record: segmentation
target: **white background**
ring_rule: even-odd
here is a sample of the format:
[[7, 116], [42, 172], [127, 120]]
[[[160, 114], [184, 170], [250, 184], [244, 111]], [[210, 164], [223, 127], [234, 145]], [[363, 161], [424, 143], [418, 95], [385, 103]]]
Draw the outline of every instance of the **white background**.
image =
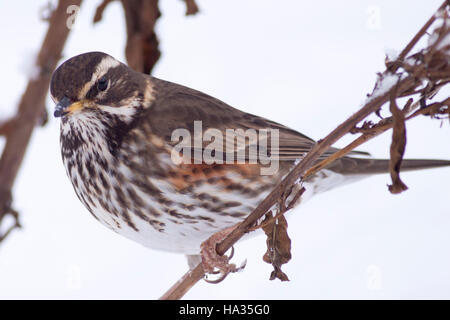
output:
[[[240, 109], [278, 121], [317, 139], [321, 138], [356, 110], [373, 87], [376, 72], [383, 70], [384, 52], [392, 48], [400, 51], [440, 4], [442, 0], [350, 1], [278, 1], [258, 0], [198, 1], [202, 13], [185, 18], [183, 1], [161, 0], [162, 17], [156, 24], [163, 54], [154, 71], [155, 76], [190, 86], [215, 96]], [[194, 299], [245, 298], [253, 299], [346, 298], [450, 298], [450, 211], [449, 206], [450, 168], [402, 174], [410, 190], [394, 197], [387, 190], [389, 175], [382, 175], [320, 195], [291, 213], [289, 222], [293, 259], [283, 268], [292, 280], [287, 283], [267, 280], [272, 268], [260, 260], [265, 250], [265, 240], [262, 235], [236, 245], [236, 262], [248, 259], [248, 265], [242, 273], [231, 275], [219, 286], [200, 282], [185, 297]], [[35, 130], [14, 190], [14, 206], [20, 211], [23, 230], [14, 232], [0, 247], [0, 298], [101, 298], [156, 299], [188, 269], [183, 255], [152, 251], [117, 235], [96, 222], [78, 200], [66, 175], [60, 157], [58, 119], [50, 118], [47, 126]], [[1, 75], [0, 118], [12, 114], [26, 83], [47, 27], [37, 14], [47, 1], [0, 2]], [[64, 51], [64, 59], [88, 51], [104, 51], [124, 62], [125, 30], [123, 12], [119, 2], [112, 2], [105, 12], [103, 21], [95, 26], [91, 23], [98, 1], [84, 1], [75, 29], [71, 34]], [[421, 118], [408, 123], [407, 157], [450, 159], [449, 123]], [[362, 147], [377, 157], [388, 157], [390, 137], [389, 133]], [[52, 113], [53, 103], [47, 98], [47, 109]]]

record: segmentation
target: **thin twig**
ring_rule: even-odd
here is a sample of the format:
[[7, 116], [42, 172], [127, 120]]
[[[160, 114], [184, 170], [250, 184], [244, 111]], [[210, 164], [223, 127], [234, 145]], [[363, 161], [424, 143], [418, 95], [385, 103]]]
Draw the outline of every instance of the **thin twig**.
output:
[[[397, 61], [398, 61], [402, 62], [421, 38], [425, 35], [430, 26], [433, 24], [436, 19], [436, 14], [433, 14], [429, 19], [416, 34], [400, 53], [397, 59]], [[444, 9], [449, 5], [449, 0], [445, 0], [437, 10], [436, 12], [438, 12]], [[399, 65], [395, 63], [389, 71], [395, 72], [399, 67]]]
[[200, 280], [204, 277], [204, 272], [202, 264], [200, 263], [192, 270], [188, 272], [163, 295], [160, 299], [163, 300], [176, 300], [180, 299]]
[[196, 4], [195, 0], [184, 0], [186, 4], [186, 12], [185, 14], [186, 16], [198, 14], [199, 10], [197, 3]]
[[113, 0], [103, 0], [101, 4], [99, 5], [98, 6], [95, 12], [94, 19], [93, 17], [93, 22], [94, 24], [102, 20], [104, 11], [106, 8]]

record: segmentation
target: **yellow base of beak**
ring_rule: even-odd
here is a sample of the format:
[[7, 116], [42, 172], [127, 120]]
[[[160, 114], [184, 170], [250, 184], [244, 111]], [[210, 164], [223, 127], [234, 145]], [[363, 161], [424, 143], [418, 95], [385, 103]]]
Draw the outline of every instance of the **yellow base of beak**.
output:
[[66, 110], [69, 113], [73, 113], [77, 111], [79, 111], [83, 109], [86, 102], [85, 100], [81, 100], [83, 101], [78, 101], [71, 104]]

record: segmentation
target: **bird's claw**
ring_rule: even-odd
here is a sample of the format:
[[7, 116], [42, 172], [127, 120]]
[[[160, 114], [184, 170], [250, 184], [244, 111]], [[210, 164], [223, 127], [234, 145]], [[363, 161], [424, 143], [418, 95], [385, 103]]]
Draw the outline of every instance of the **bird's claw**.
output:
[[[220, 256], [227, 258], [227, 267], [225, 271], [220, 269], [221, 268], [214, 267], [212, 271], [207, 273], [205, 276], [204, 281], [205, 281], [212, 284], [216, 284], [222, 282], [230, 273], [234, 273], [242, 271], [245, 267], [248, 260], [244, 260], [238, 268], [235, 264], [229, 264], [228, 262], [232, 257], [234, 253], [234, 247], [232, 247], [232, 253], [228, 256]], [[208, 276], [210, 275], [219, 275], [219, 277], [215, 279], [209, 279]]]
[[205, 277], [205, 281], [209, 283], [218, 283], [224, 280], [229, 273], [233, 273], [243, 270], [246, 264], [246, 261], [238, 267], [233, 263], [229, 263], [234, 254], [234, 247], [231, 248], [231, 252], [229, 256], [224, 255], [222, 256], [217, 253], [216, 248], [217, 243], [221, 242], [232, 230], [226, 229], [215, 234], [201, 244], [201, 251], [202, 263], [205, 273], [215, 275], [220, 274], [219, 279], [210, 280]]

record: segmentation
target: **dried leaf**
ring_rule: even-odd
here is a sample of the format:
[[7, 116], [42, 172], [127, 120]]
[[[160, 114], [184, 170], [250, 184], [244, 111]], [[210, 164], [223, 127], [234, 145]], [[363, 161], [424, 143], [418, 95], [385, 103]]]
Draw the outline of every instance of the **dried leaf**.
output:
[[394, 194], [398, 194], [408, 189], [408, 187], [404, 184], [399, 175], [405, 149], [406, 143], [406, 133], [405, 118], [403, 113], [398, 107], [395, 100], [395, 93], [393, 93], [391, 97], [390, 106], [390, 110], [393, 116], [394, 120], [393, 130], [392, 141], [390, 149], [390, 173], [393, 184], [388, 186], [390, 192]]
[[270, 276], [270, 280], [279, 279], [282, 281], [289, 281], [287, 275], [281, 271], [281, 266], [286, 263], [291, 259], [291, 241], [288, 235], [287, 230], [288, 224], [283, 214], [274, 219], [271, 213], [266, 215], [265, 219], [262, 223], [272, 220], [271, 222], [262, 227], [267, 237], [266, 243], [267, 245], [267, 250], [263, 257], [264, 262], [271, 263], [274, 269]]

